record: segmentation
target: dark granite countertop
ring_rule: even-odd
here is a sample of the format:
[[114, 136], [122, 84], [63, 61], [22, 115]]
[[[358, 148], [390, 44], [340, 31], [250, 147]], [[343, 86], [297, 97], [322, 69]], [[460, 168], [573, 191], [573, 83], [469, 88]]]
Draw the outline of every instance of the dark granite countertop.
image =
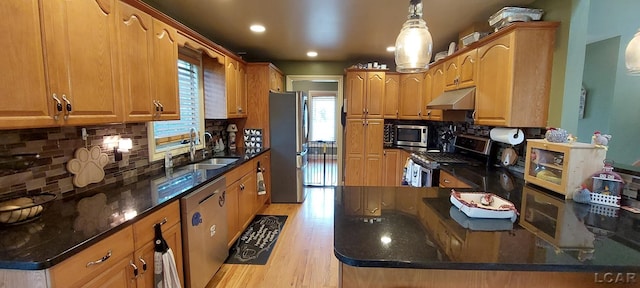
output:
[[[440, 168], [475, 186], [468, 191], [489, 191], [513, 202], [521, 214], [515, 221], [499, 219], [472, 219], [463, 214], [449, 202], [450, 190], [436, 187], [423, 188], [401, 187], [337, 187], [335, 192], [334, 253], [340, 261], [351, 266], [370, 267], [481, 270], [596, 272], [605, 271], [640, 271], [640, 215], [607, 206], [582, 204], [560, 198], [547, 190], [524, 183], [520, 176], [501, 168], [472, 167], [451, 165]], [[380, 217], [368, 217], [353, 211], [359, 200], [362, 206], [378, 200], [382, 208]]]
[[[174, 169], [173, 173], [140, 177], [126, 182], [107, 185], [72, 197], [55, 200], [41, 215], [37, 220], [19, 225], [0, 227], [0, 269], [40, 270], [48, 268], [62, 261], [170, 203], [178, 200], [183, 196], [209, 182], [213, 181], [232, 169], [269, 150], [265, 149], [259, 154], [230, 153], [216, 154], [215, 157], [237, 157], [239, 161], [219, 169], [211, 170], [196, 170], [185, 167]], [[96, 211], [96, 215], [80, 215], [77, 208], [79, 201], [88, 197], [93, 197], [103, 193], [107, 202], [101, 207], [92, 207], [91, 211]]]

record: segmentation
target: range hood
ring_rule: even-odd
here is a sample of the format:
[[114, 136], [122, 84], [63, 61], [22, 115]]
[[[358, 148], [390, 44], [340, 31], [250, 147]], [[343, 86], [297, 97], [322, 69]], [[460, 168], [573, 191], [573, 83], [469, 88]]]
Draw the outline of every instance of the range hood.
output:
[[428, 109], [455, 110], [475, 110], [475, 87], [470, 87], [451, 91], [447, 91], [443, 93], [426, 105]]

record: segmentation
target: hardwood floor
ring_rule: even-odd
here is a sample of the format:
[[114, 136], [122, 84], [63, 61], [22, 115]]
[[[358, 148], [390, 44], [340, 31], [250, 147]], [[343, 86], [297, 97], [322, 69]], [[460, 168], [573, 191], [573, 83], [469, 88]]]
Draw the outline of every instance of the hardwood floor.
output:
[[338, 262], [333, 253], [333, 216], [334, 194], [333, 188], [305, 188], [309, 190], [304, 204], [272, 204], [265, 208], [260, 214], [278, 215], [288, 215], [286, 222], [266, 265], [254, 265], [224, 264], [209, 284], [207, 288], [221, 287], [338, 287]]

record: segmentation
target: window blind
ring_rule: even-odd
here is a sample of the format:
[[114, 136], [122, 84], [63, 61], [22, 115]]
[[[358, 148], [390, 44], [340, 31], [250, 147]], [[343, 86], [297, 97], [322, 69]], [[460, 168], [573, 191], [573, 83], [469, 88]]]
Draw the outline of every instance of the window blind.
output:
[[180, 120], [166, 121], [158, 121], [154, 123], [154, 135], [157, 145], [168, 145], [179, 144], [184, 139], [188, 139], [191, 127], [199, 130], [200, 113], [198, 65], [179, 59], [178, 62], [178, 85], [180, 104]]

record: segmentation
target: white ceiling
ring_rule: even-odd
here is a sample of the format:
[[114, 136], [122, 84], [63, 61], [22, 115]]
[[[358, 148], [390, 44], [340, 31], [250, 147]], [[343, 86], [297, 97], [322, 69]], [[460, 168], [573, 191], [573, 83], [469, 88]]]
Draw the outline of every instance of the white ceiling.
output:
[[[393, 52], [386, 52], [386, 47], [393, 46], [403, 23], [407, 19], [409, 0], [142, 0], [217, 43], [249, 60], [256, 61], [351, 61], [359, 60], [372, 61], [393, 61]], [[434, 42], [433, 53], [447, 50], [449, 43], [457, 40], [459, 32], [475, 22], [487, 21], [490, 16], [504, 6], [516, 6], [525, 7], [534, 0], [423, 0], [424, 18], [430, 30]], [[249, 26], [256, 23], [264, 25], [267, 29], [263, 34], [257, 35], [249, 31]], [[305, 53], [311, 50], [319, 52], [317, 58], [308, 58]]]

